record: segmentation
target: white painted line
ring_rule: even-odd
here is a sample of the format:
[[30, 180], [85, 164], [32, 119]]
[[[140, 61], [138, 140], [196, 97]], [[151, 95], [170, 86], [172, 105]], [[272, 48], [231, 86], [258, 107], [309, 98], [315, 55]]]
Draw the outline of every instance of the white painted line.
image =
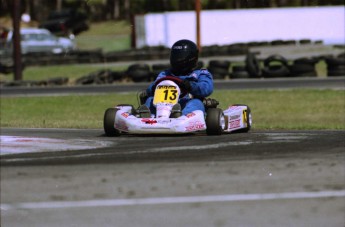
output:
[[277, 200], [284, 199], [306, 199], [315, 198], [338, 197], [345, 197], [345, 190], [341, 190], [339, 191], [330, 191], [308, 192], [292, 192], [280, 193], [258, 194], [243, 194], [221, 195], [192, 196], [188, 197], [167, 197], [127, 199], [99, 200], [72, 201], [50, 202], [51, 201], [43, 202], [17, 203], [11, 204], [1, 204], [0, 208], [3, 210], [32, 209], [45, 209], [52, 208], [57, 209], [61, 208], [106, 207], [128, 206], [143, 205], [177, 204], [192, 203], [222, 202], [243, 201]]
[[[92, 140], [64, 139], [58, 139], [35, 137], [28, 137], [12, 136], [0, 135], [0, 155], [28, 153], [40, 152], [73, 150], [90, 149], [105, 147], [118, 143], [114, 141], [105, 141], [90, 139]], [[258, 142], [253, 140], [237, 141], [233, 141], [210, 144], [198, 145], [175, 146], [145, 149], [121, 152], [117, 152], [116, 155], [123, 155], [156, 153], [157, 152], [161, 153], [165, 152], [184, 151], [189, 151], [215, 149], [233, 146], [245, 146], [257, 143], [266, 143], [289, 142], [297, 142], [306, 138], [312, 134], [305, 133], [297, 135], [294, 133], [262, 133], [268, 137]], [[8, 160], [5, 162], [27, 161], [39, 159], [42, 160], [47, 159], [51, 159], [51, 157], [46, 158], [36, 158], [32, 159], [28, 158], [21, 158]], [[100, 155], [101, 156], [105, 154], [90, 154], [82, 155], [79, 154], [72, 157], [87, 157]], [[69, 129], [73, 131], [77, 129]]]
[[91, 140], [67, 139], [57, 139], [37, 137], [30, 137], [12, 136], [0, 135], [0, 155], [16, 154], [27, 153], [41, 152], [56, 151], [77, 150], [88, 149], [92, 149], [109, 146], [110, 142], [102, 141]]

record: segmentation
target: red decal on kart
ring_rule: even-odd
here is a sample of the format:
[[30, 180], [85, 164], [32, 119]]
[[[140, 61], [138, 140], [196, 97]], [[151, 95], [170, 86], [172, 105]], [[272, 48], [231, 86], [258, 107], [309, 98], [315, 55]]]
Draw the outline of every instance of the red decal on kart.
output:
[[125, 112], [121, 114], [123, 117], [127, 118], [129, 115], [129, 113]]
[[194, 112], [190, 112], [192, 113], [189, 113], [185, 116], [188, 118], [190, 118], [196, 115]]
[[146, 124], [148, 124], [152, 125], [157, 123], [157, 121], [152, 119], [147, 119], [143, 118], [145, 119], [140, 120]]
[[205, 128], [205, 124], [203, 124], [198, 122], [196, 123], [186, 127], [186, 131], [194, 131], [198, 130], [203, 129]]
[[125, 122], [121, 121], [117, 122], [119, 123], [115, 123], [115, 128], [120, 130], [127, 131], [128, 131], [128, 127]]
[[232, 129], [235, 128], [239, 128], [240, 126], [240, 119], [234, 121], [230, 121], [229, 125], [230, 123], [230, 127], [228, 128]]

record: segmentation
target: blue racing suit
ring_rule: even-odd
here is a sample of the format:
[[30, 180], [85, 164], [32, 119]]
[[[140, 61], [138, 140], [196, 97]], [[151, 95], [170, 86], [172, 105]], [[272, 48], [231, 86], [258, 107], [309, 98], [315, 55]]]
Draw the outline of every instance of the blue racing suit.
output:
[[[191, 89], [189, 93], [194, 97], [192, 99], [188, 94], [183, 97], [180, 97], [178, 102], [180, 103], [182, 110], [182, 114], [185, 115], [195, 110], [202, 110], [205, 114], [205, 108], [202, 100], [208, 96], [210, 96], [213, 91], [213, 79], [211, 74], [208, 70], [204, 69], [198, 69], [193, 71], [187, 75], [177, 76], [179, 79], [186, 80], [186, 79], [190, 81]], [[154, 82], [149, 85], [146, 91], [147, 95], [149, 96], [144, 104], [149, 107], [150, 111], [155, 114], [156, 111], [153, 102], [154, 88], [155, 82]], [[156, 81], [166, 76], [176, 76], [169, 70], [162, 71], [157, 77]]]

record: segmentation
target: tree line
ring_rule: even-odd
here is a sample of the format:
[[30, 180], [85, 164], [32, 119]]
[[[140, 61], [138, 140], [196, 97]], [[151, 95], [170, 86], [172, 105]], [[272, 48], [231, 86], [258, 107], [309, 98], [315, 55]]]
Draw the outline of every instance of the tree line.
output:
[[[194, 10], [196, 0], [20, 0], [21, 6], [21, 13], [26, 13], [30, 15], [31, 19], [40, 22], [44, 21], [48, 16], [51, 11], [58, 11], [65, 8], [72, 8], [77, 9], [86, 13], [91, 21], [118, 20], [128, 20], [132, 15], [139, 14], [143, 14], [151, 12], [177, 11]], [[206, 10], [219, 9], [234, 9], [257, 8], [284, 7], [318, 6], [333, 5], [344, 5], [344, 0], [200, 0], [202, 9]], [[13, 6], [13, 0], [0, 0], [0, 17], [6, 16], [10, 16]]]

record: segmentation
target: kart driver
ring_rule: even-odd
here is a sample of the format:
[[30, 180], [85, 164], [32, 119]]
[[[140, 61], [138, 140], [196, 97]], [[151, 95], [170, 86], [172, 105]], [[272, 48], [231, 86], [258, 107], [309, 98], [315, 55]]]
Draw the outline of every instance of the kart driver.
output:
[[[195, 43], [189, 40], [183, 39], [174, 43], [171, 49], [170, 56], [170, 62], [171, 68], [160, 72], [155, 81], [167, 76], [175, 76], [181, 79], [182, 83], [178, 86], [190, 94], [180, 97], [178, 103], [173, 108], [173, 112], [180, 112], [176, 117], [181, 116], [181, 109], [183, 116], [196, 110], [202, 110], [205, 114], [205, 107], [202, 100], [213, 93], [213, 79], [211, 73], [206, 69], [196, 69], [198, 60], [199, 51]], [[155, 107], [153, 104], [153, 88], [156, 82], [152, 82], [149, 86], [146, 91], [147, 98], [144, 105], [139, 108], [139, 112], [146, 112], [150, 115], [144, 117], [149, 117], [151, 114], [156, 112]]]

